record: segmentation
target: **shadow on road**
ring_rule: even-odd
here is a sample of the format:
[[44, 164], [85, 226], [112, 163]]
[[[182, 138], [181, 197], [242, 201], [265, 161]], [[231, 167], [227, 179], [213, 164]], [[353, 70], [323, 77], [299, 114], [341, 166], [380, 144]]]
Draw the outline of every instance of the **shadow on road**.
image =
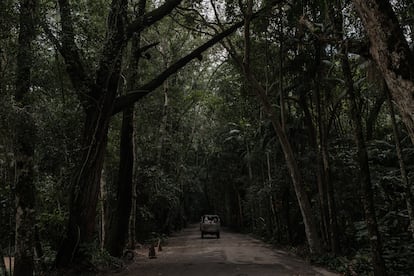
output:
[[328, 276], [332, 276], [339, 275], [320, 268], [314, 267], [302, 260], [284, 251], [273, 249], [268, 245], [247, 235], [231, 232], [225, 229], [222, 229], [220, 240], [213, 236], [205, 236], [203, 240], [197, 225], [193, 225], [178, 233], [174, 233], [163, 248], [163, 252], [157, 252], [157, 259], [148, 259], [148, 251], [142, 249], [137, 251], [137, 257], [134, 263], [127, 267], [126, 270], [116, 275], [125, 276], [139, 275], [152, 276], [160, 276], [164, 275], [173, 276], [241, 276], [245, 275], [254, 276], [286, 275], [305, 276], [315, 275]]

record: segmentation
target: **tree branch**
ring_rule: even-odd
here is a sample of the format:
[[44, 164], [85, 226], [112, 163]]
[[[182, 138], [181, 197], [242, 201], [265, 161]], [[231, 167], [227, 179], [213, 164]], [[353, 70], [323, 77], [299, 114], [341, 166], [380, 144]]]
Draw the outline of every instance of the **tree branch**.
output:
[[237, 23], [228, 29], [218, 34], [197, 48], [187, 55], [176, 62], [155, 78], [149, 82], [138, 89], [137, 88], [137, 92], [132, 93], [118, 97], [115, 101], [113, 112], [115, 114], [121, 111], [125, 108], [141, 99], [158, 87], [170, 76], [186, 65], [195, 58], [199, 58], [203, 52], [213, 46], [221, 40], [234, 32], [239, 28], [244, 25], [244, 21], [240, 21], [242, 22]]
[[[313, 22], [304, 16], [301, 16], [299, 20], [299, 24], [305, 27], [310, 33], [314, 38], [322, 43], [336, 45], [342, 41], [342, 38], [333, 36], [330, 32], [329, 34], [325, 32], [323, 24], [320, 24]], [[372, 59], [372, 58], [369, 52], [369, 44], [367, 41], [351, 39], [348, 39], [348, 49], [350, 53], [354, 53], [359, 55], [367, 59]]]
[[47, 37], [50, 41], [61, 54], [61, 49], [62, 47], [59, 40], [58, 39], [53, 33], [49, 26], [47, 25], [45, 17], [40, 23], [41, 26], [43, 30]]
[[[136, 53], [134, 54], [137, 55], [142, 56], [146, 53], [145, 52], [154, 47], [158, 45], [159, 43], [160, 42], [155, 42], [153, 43], [152, 43], [148, 45], [142, 47], [138, 49]], [[147, 56], [144, 57], [147, 58]]]
[[127, 30], [127, 39], [131, 38], [134, 33], [142, 30], [145, 28], [150, 26], [160, 20], [167, 15], [176, 7], [180, 4], [182, 0], [167, 0], [163, 5], [158, 8], [153, 10], [150, 12], [146, 13], [142, 19], [138, 18], [128, 25]]
[[108, 16], [107, 23], [106, 38], [96, 72], [95, 89], [91, 91], [90, 95], [95, 99], [99, 98], [108, 91], [109, 91], [108, 95], [115, 95], [118, 87], [119, 73], [120, 75], [122, 60], [122, 54], [127, 42], [125, 30], [127, 22], [126, 22], [128, 2], [127, 0], [112, 0]]
[[[61, 44], [58, 48], [65, 61], [67, 71], [71, 80], [73, 87], [74, 87], [79, 98], [84, 107], [87, 106], [88, 98], [86, 91], [92, 86], [92, 81], [86, 73], [82, 58], [81, 57], [80, 51], [75, 42], [74, 35], [74, 30], [70, 4], [69, 4], [68, 0], [58, 0], [59, 6], [59, 10], [61, 18], [61, 25], [62, 31], [61, 40]], [[53, 39], [53, 35], [51, 36], [46, 32], [49, 37], [55, 45], [57, 41]]]

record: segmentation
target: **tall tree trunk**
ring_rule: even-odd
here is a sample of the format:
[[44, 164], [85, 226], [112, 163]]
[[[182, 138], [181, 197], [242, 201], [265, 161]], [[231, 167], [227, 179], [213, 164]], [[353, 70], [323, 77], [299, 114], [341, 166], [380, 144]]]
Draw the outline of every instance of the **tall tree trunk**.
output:
[[98, 202], [101, 176], [104, 160], [104, 155], [106, 147], [109, 122], [111, 111], [109, 106], [101, 104], [101, 112], [90, 112], [86, 120], [82, 147], [88, 149], [83, 153], [82, 162], [82, 167], [75, 178], [71, 198], [67, 235], [62, 244], [57, 256], [56, 263], [57, 267], [67, 267], [73, 263], [89, 265], [89, 257], [86, 252], [79, 250], [82, 247], [90, 245], [94, 239], [95, 231], [96, 208]]
[[112, 256], [121, 257], [128, 237], [128, 229], [132, 203], [132, 186], [133, 178], [134, 156], [133, 134], [134, 130], [133, 124], [134, 122], [134, 105], [126, 109], [123, 113], [121, 135], [119, 172], [117, 184], [117, 199], [114, 212], [111, 214], [109, 231], [105, 246], [108, 251]]
[[301, 96], [300, 103], [304, 111], [306, 124], [308, 127], [311, 144], [314, 149], [317, 156], [317, 176], [318, 188], [321, 212], [321, 230], [331, 249], [336, 254], [340, 252], [339, 240], [339, 235], [337, 226], [336, 211], [336, 206], [334, 196], [334, 192], [330, 177], [330, 168], [327, 132], [327, 127], [324, 114], [322, 111], [324, 104], [320, 103], [319, 89], [316, 89], [315, 94], [317, 110], [318, 124], [318, 135], [316, 133], [305, 97]]
[[[108, 251], [112, 256], [121, 257], [127, 242], [131, 211], [133, 202], [133, 190], [137, 188], [133, 185], [134, 163], [135, 159], [134, 138], [134, 104], [124, 109], [123, 114], [121, 132], [119, 171], [117, 186], [117, 197], [115, 209], [111, 215], [110, 224], [110, 231], [108, 239], [105, 246]], [[127, 80], [127, 92], [136, 89], [138, 74], [138, 66], [141, 53], [140, 50], [140, 31], [133, 36], [131, 44], [131, 60], [128, 67], [129, 73]], [[138, 18], [142, 18], [145, 12], [146, 0], [140, 0], [138, 4]], [[131, 242], [135, 245], [135, 240]]]
[[405, 190], [405, 198], [409, 217], [410, 225], [409, 229], [412, 233], [414, 239], [414, 195], [413, 191], [414, 187], [410, 182], [404, 161], [403, 156], [402, 149], [400, 141], [400, 134], [398, 129], [393, 105], [390, 93], [387, 87], [385, 86], [387, 101], [390, 113], [392, 125], [394, 140], [395, 142], [397, 155], [399, 163], [402, 182], [404, 186]]
[[339, 254], [341, 249], [340, 248], [339, 235], [337, 219], [337, 215], [335, 198], [335, 194], [332, 183], [331, 178], [331, 174], [329, 153], [326, 132], [323, 132], [324, 141], [321, 146], [321, 149], [323, 164], [324, 173], [323, 174], [325, 178], [327, 197], [329, 217], [329, 230], [330, 230], [329, 234], [331, 249], [334, 254]]
[[409, 46], [405, 38], [401, 27], [389, 1], [387, 0], [353, 0], [354, 5], [361, 19], [370, 40], [370, 47], [371, 55], [379, 67], [396, 104], [399, 109], [403, 121], [407, 128], [412, 142], [414, 143], [414, 66], [414, 55]]
[[283, 71], [283, 62], [284, 58], [283, 49], [284, 40], [283, 33], [283, 20], [284, 19], [280, 20], [279, 31], [280, 38], [279, 41], [280, 45], [279, 50], [279, 83], [280, 103], [280, 116], [281, 126], [284, 131], [287, 128], [285, 127], [286, 121], [286, 107], [283, 82], [283, 76], [284, 78]]
[[0, 275], [8, 276], [8, 272], [6, 270], [5, 261], [4, 257], [7, 255], [4, 254], [2, 246], [0, 246]]
[[276, 224], [277, 219], [277, 215], [275, 210], [273, 202], [274, 202], [272, 192], [272, 179], [270, 154], [267, 150], [266, 155], [267, 170], [267, 174], [268, 180], [267, 178], [268, 183], [269, 195], [269, 208], [271, 212], [271, 221], [270, 219], [271, 224], [272, 225], [270, 225], [273, 229]]
[[136, 183], [137, 179], [133, 180], [132, 191], [132, 196], [131, 209], [129, 225], [129, 233], [128, 248], [132, 250], [135, 249], [136, 239], [136, 225], [137, 205], [137, 187]]
[[299, 103], [303, 110], [304, 114], [304, 119], [308, 132], [309, 139], [311, 147], [313, 148], [316, 156], [317, 170], [316, 172], [317, 176], [318, 193], [319, 199], [319, 204], [321, 216], [320, 221], [320, 231], [322, 235], [322, 240], [327, 243], [329, 241], [328, 216], [328, 207], [326, 197], [325, 186], [326, 186], [324, 182], [325, 178], [323, 174], [323, 164], [318, 144], [318, 137], [308, 105], [305, 95], [301, 94], [299, 99]]
[[353, 123], [355, 141], [357, 146], [357, 151], [359, 167], [359, 172], [361, 195], [368, 232], [368, 236], [370, 243], [374, 269], [374, 276], [380, 276], [387, 275], [385, 264], [382, 254], [382, 246], [381, 237], [378, 228], [377, 220], [375, 212], [374, 198], [371, 181], [369, 163], [363, 132], [360, 114], [360, 110], [358, 107], [354, 87], [351, 70], [348, 59], [348, 53], [343, 45], [341, 61], [342, 69], [345, 79], [346, 86], [349, 98], [351, 118]]
[[289, 244], [292, 244], [293, 240], [292, 236], [292, 231], [290, 215], [290, 206], [291, 208], [290, 199], [290, 188], [291, 187], [287, 186], [283, 189], [283, 207], [286, 226], [286, 230], [287, 240]]
[[326, 97], [321, 96], [321, 91], [320, 84], [322, 81], [322, 74], [320, 66], [321, 60], [322, 45], [321, 46], [318, 42], [317, 47], [316, 73], [315, 94], [317, 110], [318, 132], [319, 137], [318, 142], [318, 162], [322, 170], [321, 175], [323, 178], [322, 183], [323, 187], [324, 209], [326, 217], [326, 221], [325, 222], [328, 229], [328, 243], [333, 253], [338, 254], [340, 250], [339, 241], [339, 234], [338, 234], [336, 206], [335, 202], [333, 186], [331, 182], [331, 174], [329, 158], [328, 127], [326, 107], [327, 106]]
[[[163, 85], [163, 89], [164, 101], [162, 111], [162, 115], [160, 123], [158, 135], [157, 154], [157, 160], [158, 180], [154, 184], [155, 191], [158, 192], [159, 190], [160, 184], [162, 184], [163, 171], [162, 167], [163, 163], [162, 161], [164, 145], [165, 140], [167, 133], [168, 112], [169, 106], [169, 80], [166, 80]], [[161, 50], [163, 58], [165, 68], [169, 67], [169, 59], [166, 52], [168, 45], [162, 45]]]
[[106, 188], [106, 183], [105, 172], [103, 169], [101, 173], [100, 190], [99, 194], [100, 206], [100, 246], [101, 250], [103, 250], [106, 238], [106, 209], [107, 211], [106, 205], [107, 201]]
[[45, 261], [44, 263], [44, 254], [41, 242], [40, 237], [39, 231], [37, 226], [36, 225], [34, 230], [35, 232], [35, 250], [36, 256], [38, 260], [38, 266], [40, 266], [40, 270], [44, 272], [48, 269], [47, 268]]
[[[117, 191], [116, 200], [114, 208], [110, 215], [107, 239], [105, 242], [105, 247], [112, 256], [121, 257], [127, 240], [130, 215], [132, 206], [132, 190], [134, 162], [134, 144], [133, 140], [134, 130], [134, 105], [125, 108], [122, 114], [122, 124], [120, 132], [120, 150], [119, 155], [120, 157], [117, 184], [116, 182]], [[135, 82], [136, 73], [133, 71], [137, 70], [135, 66], [129, 69], [132, 77], [128, 77], [128, 86], [127, 90], [130, 91], [129, 81]]]
[[231, 52], [237, 61], [245, 76], [256, 93], [264, 108], [264, 109], [272, 123], [274, 129], [277, 135], [282, 148], [291, 177], [302, 216], [303, 221], [305, 228], [305, 232], [311, 254], [317, 254], [322, 252], [322, 247], [315, 220], [313, 216], [312, 209], [308, 196], [306, 192], [301, 174], [297, 163], [289, 140], [279, 121], [277, 116], [270, 102], [265, 90], [253, 75], [250, 70], [250, 21], [252, 17], [253, 0], [248, 0], [248, 7], [245, 13], [245, 24], [244, 43], [245, 47], [244, 52], [244, 59], [242, 60], [237, 56], [237, 52], [232, 48]]
[[[316, 139], [317, 143], [315, 146], [315, 150], [317, 155], [318, 175], [318, 186], [320, 202], [321, 207], [322, 211], [322, 219], [324, 228], [325, 236], [328, 246], [331, 247], [330, 232], [331, 234], [329, 221], [330, 221], [328, 205], [327, 192], [327, 187], [328, 183], [326, 181], [327, 179], [325, 175], [325, 164], [322, 151], [325, 143], [325, 138], [324, 133], [325, 131], [324, 112], [322, 112], [320, 92], [319, 83], [320, 79], [320, 75], [318, 71], [320, 69], [318, 64], [317, 73], [317, 81], [314, 93], [317, 117], [318, 127], [318, 134], [316, 134], [318, 138]], [[320, 64], [319, 57], [317, 63]], [[321, 56], [318, 53], [317, 56]]]
[[[83, 250], [85, 247], [90, 246], [94, 239], [96, 227], [95, 223], [97, 211], [97, 205], [99, 196], [101, 173], [103, 168], [109, 125], [113, 111], [113, 104], [118, 86], [119, 76], [121, 68], [121, 59], [123, 46], [121, 38], [112, 35], [112, 46], [119, 49], [118, 55], [115, 54], [116, 51], [109, 46], [114, 52], [109, 53], [103, 62], [106, 65], [101, 65], [102, 71], [98, 71], [96, 83], [89, 94], [97, 97], [96, 102], [90, 103], [89, 107], [87, 107], [81, 145], [83, 150], [79, 170], [73, 179], [70, 206], [70, 211], [68, 225], [67, 234], [57, 254], [56, 263], [57, 267], [67, 267], [74, 263], [89, 266], [90, 256], [87, 251]], [[117, 14], [122, 18], [121, 11], [115, 9], [110, 17], [116, 17]]]
[[34, 257], [35, 235], [34, 229], [35, 221], [35, 186], [34, 157], [37, 131], [34, 118], [30, 112], [30, 97], [31, 75], [33, 53], [32, 44], [35, 38], [37, 9], [38, 4], [36, 0], [20, 0], [20, 20], [18, 44], [17, 56], [15, 101], [17, 105], [16, 109], [15, 144], [16, 167], [17, 171], [15, 187], [16, 203], [16, 221], [15, 266], [14, 275], [19, 276], [24, 276], [33, 275], [34, 271]]
[[[162, 171], [162, 156], [164, 144], [167, 133], [168, 110], [169, 106], [169, 82], [167, 79], [164, 83], [164, 87], [163, 91], [164, 97], [164, 102], [162, 112], [162, 116], [159, 129], [158, 141], [157, 150], [157, 161], [159, 176], [159, 184], [161, 183]], [[160, 187], [156, 185], [156, 191], [158, 191]]]

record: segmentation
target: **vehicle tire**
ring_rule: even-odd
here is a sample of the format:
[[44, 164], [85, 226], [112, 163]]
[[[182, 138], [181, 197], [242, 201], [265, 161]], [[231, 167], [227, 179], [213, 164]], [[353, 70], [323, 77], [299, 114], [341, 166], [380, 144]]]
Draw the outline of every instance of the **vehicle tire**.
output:
[[216, 233], [217, 239], [220, 239], [220, 232], [218, 232]]

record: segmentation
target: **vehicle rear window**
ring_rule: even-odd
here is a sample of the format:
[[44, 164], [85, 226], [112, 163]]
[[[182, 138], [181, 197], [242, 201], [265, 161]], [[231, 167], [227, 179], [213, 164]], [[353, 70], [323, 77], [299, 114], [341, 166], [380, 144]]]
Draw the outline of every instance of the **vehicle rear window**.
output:
[[219, 222], [219, 218], [216, 216], [204, 216], [203, 221], [203, 223], [217, 223]]

